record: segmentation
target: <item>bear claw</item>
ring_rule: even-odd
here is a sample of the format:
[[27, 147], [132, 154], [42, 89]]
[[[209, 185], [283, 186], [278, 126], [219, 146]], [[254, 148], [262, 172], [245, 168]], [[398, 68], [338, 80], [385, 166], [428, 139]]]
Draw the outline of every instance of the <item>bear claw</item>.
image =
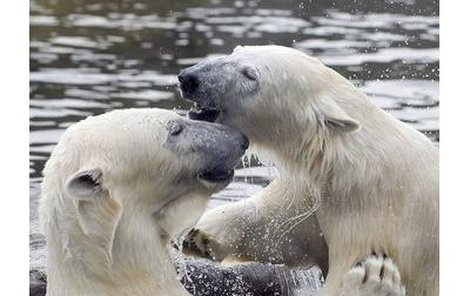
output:
[[204, 258], [209, 259], [213, 261], [218, 261], [214, 248], [215, 244], [217, 244], [209, 235], [204, 232], [194, 228], [189, 231], [189, 232], [184, 240], [182, 245], [183, 247], [183, 252], [187, 255], [191, 255]]
[[390, 296], [405, 296], [405, 289], [401, 282], [400, 274], [396, 265], [391, 258], [385, 255], [378, 255], [374, 252], [373, 254], [357, 264], [347, 272], [344, 278], [343, 285], [346, 295], [362, 296], [363, 295]]

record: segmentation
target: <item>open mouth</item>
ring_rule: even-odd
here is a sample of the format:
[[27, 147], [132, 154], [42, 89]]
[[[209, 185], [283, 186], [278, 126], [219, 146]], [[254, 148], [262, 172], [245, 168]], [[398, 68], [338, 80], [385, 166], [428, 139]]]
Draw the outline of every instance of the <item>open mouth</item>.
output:
[[212, 170], [204, 171], [198, 174], [198, 178], [201, 180], [212, 183], [225, 183], [230, 182], [233, 178], [234, 174], [234, 170], [232, 169], [224, 171], [220, 170]]
[[193, 120], [205, 121], [209, 122], [213, 122], [217, 119], [220, 114], [221, 110], [217, 108], [211, 107], [205, 107], [198, 103], [194, 103], [193, 107], [192, 107], [188, 113], [189, 118]]

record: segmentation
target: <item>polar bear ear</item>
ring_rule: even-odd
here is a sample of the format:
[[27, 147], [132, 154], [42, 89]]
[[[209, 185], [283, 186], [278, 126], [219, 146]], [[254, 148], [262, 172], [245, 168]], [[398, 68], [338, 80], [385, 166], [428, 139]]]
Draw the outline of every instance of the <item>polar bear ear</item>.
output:
[[69, 178], [66, 183], [66, 190], [70, 195], [79, 200], [91, 200], [104, 193], [101, 185], [103, 177], [103, 172], [99, 167], [94, 169], [80, 171], [76, 173]]
[[345, 133], [354, 132], [360, 129], [359, 123], [348, 115], [336, 102], [330, 100], [328, 103], [324, 104], [318, 109], [316, 111], [317, 118], [321, 126], [335, 131]]
[[80, 171], [70, 177], [66, 184], [66, 193], [74, 199], [76, 207], [79, 225], [82, 233], [91, 240], [104, 260], [104, 263], [109, 266], [112, 262], [112, 247], [117, 226], [122, 214], [122, 204], [117, 200], [111, 197], [107, 189], [102, 186], [103, 174], [102, 169], [96, 168], [95, 169]]

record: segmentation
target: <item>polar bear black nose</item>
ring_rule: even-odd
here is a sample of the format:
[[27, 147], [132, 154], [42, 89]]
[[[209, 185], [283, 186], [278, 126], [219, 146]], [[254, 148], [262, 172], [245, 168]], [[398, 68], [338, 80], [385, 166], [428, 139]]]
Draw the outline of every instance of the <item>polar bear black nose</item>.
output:
[[181, 89], [182, 89], [184, 93], [189, 93], [193, 92], [197, 90], [199, 86], [199, 80], [196, 74], [186, 71], [182, 70], [178, 76], [178, 79], [181, 84]]
[[184, 127], [183, 123], [179, 121], [174, 120], [170, 120], [167, 125], [167, 129], [169, 134], [169, 136], [176, 136], [178, 135], [183, 131]]

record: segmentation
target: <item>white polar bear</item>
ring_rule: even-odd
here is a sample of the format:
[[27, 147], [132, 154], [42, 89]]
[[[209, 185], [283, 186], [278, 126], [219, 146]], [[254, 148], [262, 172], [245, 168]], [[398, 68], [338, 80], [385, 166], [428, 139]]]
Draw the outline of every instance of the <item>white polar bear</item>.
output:
[[173, 112], [155, 109], [130, 109], [114, 111], [103, 115], [88, 118], [72, 126], [65, 132], [45, 166], [40, 211], [42, 223], [45, 230], [48, 253], [48, 296], [145, 295], [190, 295], [179, 282], [167, 247], [170, 237], [193, 225], [203, 212], [211, 194], [225, 187], [232, 179], [234, 166], [238, 163], [249, 143], [242, 134], [222, 125], [192, 121], [182, 118]]
[[[329, 272], [321, 295], [389, 295], [385, 290], [396, 291], [392, 295], [402, 295], [403, 291], [397, 278], [397, 267], [408, 295], [438, 295], [438, 149], [424, 135], [381, 110], [347, 80], [318, 60], [293, 49], [277, 46], [238, 46], [231, 55], [202, 62], [181, 72], [179, 76], [183, 96], [196, 102], [195, 108], [190, 114], [190, 118], [218, 122], [242, 130], [261, 153], [268, 154], [280, 170], [281, 175], [260, 193], [247, 200], [221, 207], [209, 212], [202, 217], [186, 245], [187, 249], [220, 260], [232, 256], [242, 259], [300, 264], [318, 263]], [[375, 288], [360, 286], [374, 277], [380, 285]], [[361, 267], [353, 266], [362, 259]], [[369, 256], [374, 252], [380, 256]]]

